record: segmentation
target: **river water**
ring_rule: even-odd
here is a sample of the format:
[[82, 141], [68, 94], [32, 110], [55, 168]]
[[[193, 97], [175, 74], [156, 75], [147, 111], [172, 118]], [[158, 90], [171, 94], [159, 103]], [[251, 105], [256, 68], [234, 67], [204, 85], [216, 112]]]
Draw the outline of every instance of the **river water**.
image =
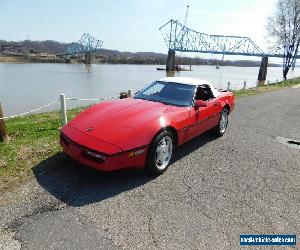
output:
[[[0, 101], [3, 107], [5, 115], [11, 115], [31, 110], [59, 98], [59, 93], [65, 93], [67, 97], [82, 98], [99, 98], [117, 95], [121, 91], [125, 91], [129, 89], [136, 91], [149, 82], [166, 76], [166, 71], [157, 71], [155, 67], [165, 67], [154, 65], [124, 65], [94, 64], [89, 67], [82, 64], [0, 64]], [[212, 66], [192, 66], [193, 71], [188, 71], [176, 72], [174, 76], [194, 77], [211, 81], [216, 88], [227, 88], [227, 82], [231, 82], [231, 89], [241, 89], [245, 80], [247, 83], [247, 88], [255, 86], [259, 69], [255, 67], [237, 67], [225, 66], [218, 69]], [[272, 82], [282, 79], [282, 69], [279, 67], [268, 67], [268, 79]], [[84, 101], [67, 101], [68, 108], [90, 104]], [[297, 67], [290, 77], [300, 76], [300, 69]], [[58, 103], [51, 106], [45, 110], [52, 110], [60, 108]]]

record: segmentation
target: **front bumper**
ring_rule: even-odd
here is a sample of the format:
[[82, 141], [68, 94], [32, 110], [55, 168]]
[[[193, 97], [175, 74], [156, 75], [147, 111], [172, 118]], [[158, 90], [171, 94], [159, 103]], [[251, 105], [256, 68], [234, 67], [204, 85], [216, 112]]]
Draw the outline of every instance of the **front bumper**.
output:
[[[147, 152], [149, 151], [147, 146], [129, 151], [121, 152], [112, 155], [106, 154], [78, 144], [68, 137], [63, 133], [61, 133], [60, 140], [60, 145], [62, 146], [63, 150], [66, 154], [70, 156], [74, 159], [83, 164], [103, 171], [112, 171], [127, 168], [133, 167], [138, 168], [143, 168], [145, 164]], [[140, 150], [144, 150], [143, 154], [133, 155], [132, 153]], [[92, 155], [98, 155], [101, 157], [95, 157]], [[92, 152], [92, 154], [89, 153]]]

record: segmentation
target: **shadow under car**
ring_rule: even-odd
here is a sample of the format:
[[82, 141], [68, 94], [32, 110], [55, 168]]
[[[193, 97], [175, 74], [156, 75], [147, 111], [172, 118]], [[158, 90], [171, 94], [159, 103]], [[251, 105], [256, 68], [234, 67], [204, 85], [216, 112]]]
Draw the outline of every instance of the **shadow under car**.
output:
[[[83, 165], [72, 159], [64, 153], [58, 153], [41, 162], [33, 168], [33, 172], [39, 184], [46, 190], [60, 200], [71, 206], [77, 207], [101, 201], [137, 187], [143, 185], [156, 177], [149, 174], [141, 169], [129, 169], [111, 172], [103, 172]], [[216, 138], [208, 132], [197, 137], [177, 148], [173, 161], [174, 163], [202, 146]], [[172, 169], [172, 163], [170, 167]]]

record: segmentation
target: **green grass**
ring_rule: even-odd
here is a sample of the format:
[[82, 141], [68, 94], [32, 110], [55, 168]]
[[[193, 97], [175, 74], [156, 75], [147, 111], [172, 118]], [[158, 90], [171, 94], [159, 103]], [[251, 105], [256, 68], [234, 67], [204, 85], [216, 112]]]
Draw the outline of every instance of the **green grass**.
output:
[[[32, 169], [35, 165], [60, 151], [60, 148], [58, 140], [61, 126], [60, 113], [58, 112], [48, 112], [46, 113], [36, 114], [12, 119], [5, 121], [9, 136], [9, 141], [5, 143], [0, 142], [0, 192], [9, 188], [25, 180], [32, 175]], [[68, 118], [71, 119], [82, 110], [82, 107], [68, 111]]]
[[[20, 183], [33, 176], [32, 168], [42, 161], [61, 151], [59, 144], [59, 131], [61, 127], [60, 114], [59, 112], [48, 112], [7, 120], [6, 125], [10, 139], [7, 143], [0, 142], [0, 192], [15, 187]], [[277, 89], [287, 88], [300, 83], [300, 77], [274, 85], [264, 86], [257, 89], [250, 89], [243, 91], [234, 91], [235, 96], [238, 98], [245, 96], [253, 95]], [[80, 112], [84, 108], [79, 108], [68, 111], [68, 118], [70, 119]]]
[[245, 91], [241, 90], [236, 91], [232, 91], [237, 99], [241, 97], [254, 95], [266, 92], [280, 89], [284, 88], [288, 88], [298, 84], [300, 84], [300, 77], [298, 77], [293, 79], [292, 79], [281, 82], [277, 83], [279, 84], [274, 84], [266, 85], [256, 88], [246, 89]]

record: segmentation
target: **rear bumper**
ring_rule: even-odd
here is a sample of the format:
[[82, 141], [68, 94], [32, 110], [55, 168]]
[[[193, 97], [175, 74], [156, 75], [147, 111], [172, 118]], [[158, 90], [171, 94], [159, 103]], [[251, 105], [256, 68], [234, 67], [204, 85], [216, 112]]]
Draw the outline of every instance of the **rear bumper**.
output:
[[[141, 148], [115, 154], [110, 155], [97, 151], [91, 149], [76, 143], [61, 132], [60, 143], [63, 150], [66, 154], [70, 156], [74, 159], [83, 164], [103, 171], [112, 171], [131, 167], [138, 168], [143, 168], [145, 164], [147, 152], [149, 151], [147, 146]], [[93, 152], [102, 156], [102, 159], [92, 157], [87, 154], [87, 152]], [[132, 153], [129, 157], [129, 153], [138, 151], [138, 150], [142, 149], [145, 151], [141, 154], [132, 156]]]

